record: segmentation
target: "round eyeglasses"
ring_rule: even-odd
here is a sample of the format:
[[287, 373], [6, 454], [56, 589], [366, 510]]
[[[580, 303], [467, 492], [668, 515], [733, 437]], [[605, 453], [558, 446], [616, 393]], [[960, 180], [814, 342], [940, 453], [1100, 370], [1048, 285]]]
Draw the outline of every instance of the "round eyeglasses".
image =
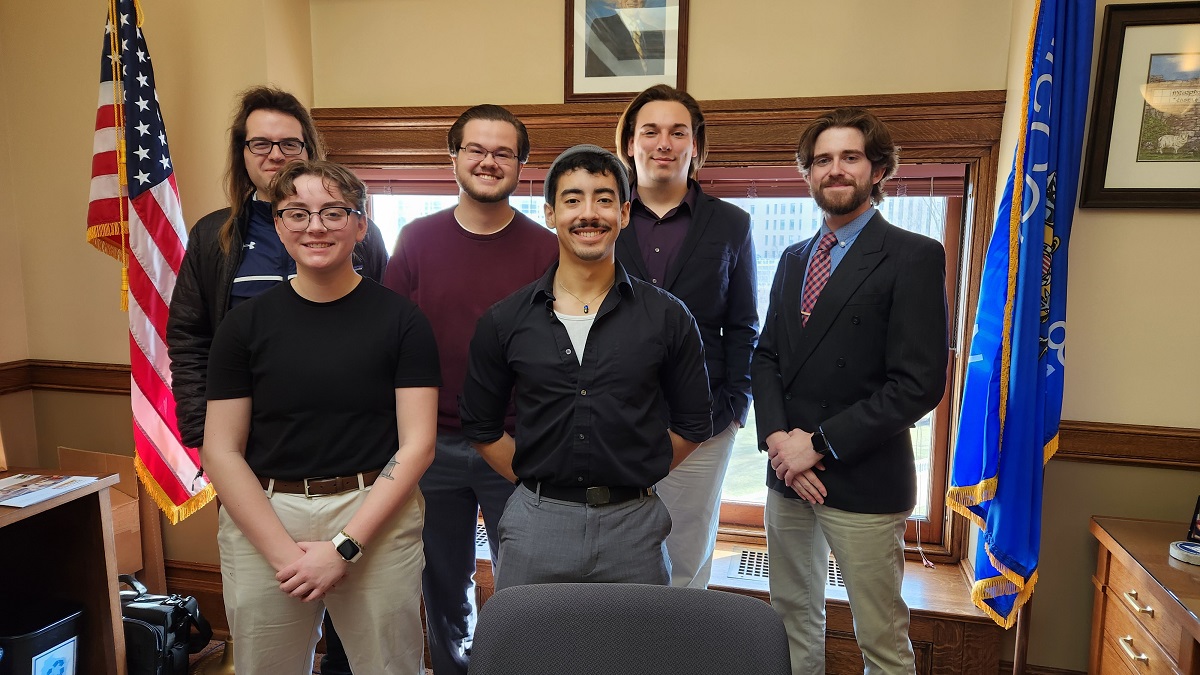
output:
[[313, 215], [317, 216], [319, 221], [327, 230], [334, 231], [343, 229], [348, 222], [350, 214], [361, 215], [363, 211], [346, 207], [338, 207], [326, 207], [317, 211], [310, 211], [306, 209], [297, 207], [282, 208], [276, 211], [276, 215], [289, 231], [302, 232], [308, 228]]
[[461, 155], [472, 162], [478, 163], [483, 161], [490, 154], [497, 164], [506, 165], [512, 165], [516, 160], [516, 154], [512, 151], [507, 149], [489, 150], [477, 145], [460, 146], [458, 149]]
[[245, 141], [245, 146], [252, 154], [259, 155], [269, 155], [273, 147], [278, 146], [282, 154], [286, 156], [298, 156], [303, 152], [306, 146], [305, 142], [297, 139], [287, 139], [280, 141], [271, 141], [266, 139], [256, 138]]

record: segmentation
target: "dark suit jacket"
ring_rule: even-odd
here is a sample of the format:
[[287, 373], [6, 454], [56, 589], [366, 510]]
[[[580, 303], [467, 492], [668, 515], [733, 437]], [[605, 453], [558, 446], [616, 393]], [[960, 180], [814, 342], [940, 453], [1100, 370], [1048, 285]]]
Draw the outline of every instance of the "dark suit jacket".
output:
[[[665, 32], [660, 30], [644, 31], [642, 35], [644, 56], [639, 56], [633, 41], [633, 37], [620, 17], [615, 14], [596, 18], [590, 23], [586, 45], [585, 77], [604, 77], [617, 75], [600, 57], [593, 48], [602, 45], [620, 62], [638, 62], [644, 59], [663, 59], [665, 55]], [[619, 74], [626, 75], [631, 73], [626, 72]], [[658, 72], [649, 74], [664, 74]]]
[[[700, 192], [697, 197], [690, 227], [661, 287], [682, 301], [695, 317], [702, 336], [713, 404], [713, 434], [720, 433], [734, 420], [745, 424], [751, 397], [749, 368], [758, 328], [756, 301], [756, 263], [751, 236], [749, 215], [740, 208]], [[631, 225], [623, 230], [617, 241], [616, 255], [629, 274], [644, 280], [649, 279], [634, 229]]]
[[[814, 307], [807, 326], [801, 326], [800, 303], [812, 239], [789, 247], [783, 254], [772, 287], [770, 305], [762, 335], [754, 354], [752, 374], [760, 448], [771, 433], [798, 428], [812, 433], [820, 426], [837, 457], [826, 456], [820, 478], [829, 491], [825, 504], [842, 510], [864, 513], [899, 513], [915, 506], [917, 482], [909, 428], [939, 402], [945, 392], [948, 340], [944, 250], [937, 241], [893, 226], [877, 213], [867, 224], [835, 270]], [[768, 487], [795, 499], [796, 495], [768, 466]]]

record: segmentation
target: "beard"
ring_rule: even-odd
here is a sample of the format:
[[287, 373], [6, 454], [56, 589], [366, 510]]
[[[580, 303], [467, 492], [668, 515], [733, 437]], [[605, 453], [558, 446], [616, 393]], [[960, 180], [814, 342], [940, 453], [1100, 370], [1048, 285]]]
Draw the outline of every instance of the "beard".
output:
[[480, 203], [494, 203], [506, 201], [516, 190], [519, 184], [517, 180], [512, 180], [507, 176], [496, 181], [495, 185], [490, 186], [485, 190], [481, 190], [472, 179], [472, 174], [460, 175], [456, 172], [456, 181], [461, 191], [473, 200]]
[[481, 203], [495, 203], [505, 201], [510, 197], [511, 193], [498, 188], [488, 192], [482, 192], [469, 183], [460, 183], [460, 189], [469, 197], [475, 201]]
[[832, 215], [846, 215], [856, 210], [870, 199], [873, 185], [869, 183], [860, 184], [842, 182], [833, 185], [851, 185], [854, 189], [850, 195], [835, 195], [825, 192], [832, 185], [828, 183], [813, 191], [812, 195], [818, 206], [826, 213]]

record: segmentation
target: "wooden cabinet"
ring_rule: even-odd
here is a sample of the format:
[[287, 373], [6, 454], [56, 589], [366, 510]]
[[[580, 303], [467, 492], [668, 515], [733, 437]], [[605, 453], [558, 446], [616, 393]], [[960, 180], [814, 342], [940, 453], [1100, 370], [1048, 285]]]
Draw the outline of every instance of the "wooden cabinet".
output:
[[[119, 476], [113, 475], [99, 479], [81, 488], [25, 508], [0, 507], [0, 577], [7, 588], [23, 588], [73, 601], [83, 607], [77, 654], [77, 673], [114, 673], [122, 675], [126, 672], [124, 636], [117, 589], [115, 552], [109, 488], [117, 482]], [[12, 470], [0, 473], [0, 477], [21, 473], [45, 473], [38, 470]]]
[[1093, 517], [1090, 530], [1101, 545], [1094, 580], [1095, 590], [1089, 672], [1103, 675], [1170, 674], [1200, 675], [1200, 567], [1171, 559], [1168, 552], [1170, 542], [1182, 539], [1188, 530], [1188, 524], [1120, 518]]

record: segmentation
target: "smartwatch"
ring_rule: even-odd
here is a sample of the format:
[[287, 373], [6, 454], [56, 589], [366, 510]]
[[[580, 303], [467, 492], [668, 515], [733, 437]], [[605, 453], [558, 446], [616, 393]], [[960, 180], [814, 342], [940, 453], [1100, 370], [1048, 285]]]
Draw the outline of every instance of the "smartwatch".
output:
[[363, 555], [363, 550], [360, 544], [342, 531], [333, 537], [332, 542], [336, 550], [345, 561], [353, 563], [357, 561]]
[[813, 433], [811, 438], [813, 450], [819, 455], [824, 456], [828, 455], [829, 451], [829, 447], [824, 433], [819, 429]]

